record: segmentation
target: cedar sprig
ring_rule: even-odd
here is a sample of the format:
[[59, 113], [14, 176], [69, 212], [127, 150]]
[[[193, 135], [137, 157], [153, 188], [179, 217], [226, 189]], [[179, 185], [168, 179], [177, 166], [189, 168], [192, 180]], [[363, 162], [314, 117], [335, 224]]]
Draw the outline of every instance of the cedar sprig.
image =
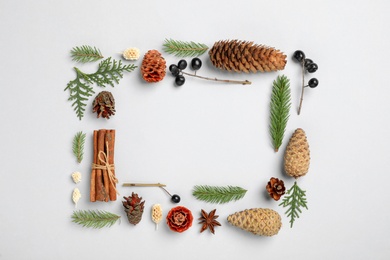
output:
[[122, 65], [122, 61], [111, 60], [111, 57], [110, 57], [99, 63], [98, 69], [95, 73], [87, 74], [81, 71], [75, 67], [76, 75], [76, 79], [69, 82], [64, 90], [65, 91], [69, 89], [70, 93], [69, 101], [73, 101], [72, 106], [74, 109], [79, 120], [84, 116], [85, 107], [86, 105], [85, 103], [91, 95], [95, 93], [90, 85], [94, 83], [101, 87], [105, 87], [107, 85], [114, 87], [114, 83], [118, 84], [121, 77], [123, 77], [123, 72], [130, 72], [137, 68], [134, 64]]
[[84, 63], [89, 62], [93, 62], [98, 60], [104, 58], [100, 50], [95, 47], [93, 47], [86, 45], [82, 45], [84, 46], [78, 46], [74, 47], [71, 51], [71, 56], [73, 61]]
[[203, 185], [199, 185], [194, 187], [193, 191], [193, 195], [196, 199], [211, 203], [216, 203], [220, 204], [238, 200], [243, 198], [246, 194], [247, 190], [237, 186], [215, 186]]
[[86, 134], [81, 131], [75, 134], [73, 141], [73, 152], [77, 159], [78, 163], [81, 163], [84, 153], [84, 146], [85, 142]]
[[84, 227], [89, 227], [93, 228], [98, 229], [105, 227], [109, 227], [113, 225], [119, 218], [120, 220], [120, 216], [117, 215], [106, 211], [94, 210], [96, 211], [90, 210], [80, 210], [78, 211], [74, 211], [71, 217], [72, 217], [72, 222], [83, 226]]
[[284, 136], [287, 124], [289, 118], [291, 103], [291, 97], [290, 82], [288, 78], [284, 75], [276, 77], [278, 78], [274, 80], [272, 91], [270, 106], [270, 132], [275, 152], [277, 152], [282, 143]]
[[302, 213], [301, 208], [302, 207], [308, 209], [307, 205], [306, 192], [301, 189], [297, 184], [297, 182], [294, 182], [294, 184], [287, 192], [281, 204], [283, 207], [289, 207], [285, 213], [289, 218], [290, 216], [290, 226], [292, 229], [295, 219], [299, 218], [299, 214]]
[[204, 44], [200, 43], [196, 43], [192, 41], [188, 42], [183, 41], [179, 41], [171, 39], [166, 39], [163, 45], [163, 50], [168, 53], [180, 57], [190, 57], [199, 56], [206, 52], [208, 50], [208, 46]]

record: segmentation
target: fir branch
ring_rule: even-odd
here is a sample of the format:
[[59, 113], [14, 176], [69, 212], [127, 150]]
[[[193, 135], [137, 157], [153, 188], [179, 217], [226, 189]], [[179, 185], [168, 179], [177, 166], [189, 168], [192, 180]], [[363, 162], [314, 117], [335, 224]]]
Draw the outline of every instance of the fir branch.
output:
[[86, 45], [82, 45], [84, 46], [78, 46], [74, 47], [71, 51], [71, 56], [73, 61], [84, 63], [89, 62], [93, 62], [103, 58], [102, 54], [101, 54], [100, 50], [95, 47], [93, 47]]
[[291, 95], [290, 84], [289, 79], [283, 75], [278, 77], [273, 83], [273, 85], [270, 106], [270, 132], [275, 152], [277, 152], [282, 143], [284, 136], [287, 124], [289, 118], [289, 114], [291, 105]]
[[78, 163], [82, 163], [81, 162], [83, 158], [84, 150], [84, 146], [85, 142], [86, 134], [81, 131], [74, 136], [73, 143], [73, 152], [77, 159]]
[[208, 50], [208, 46], [204, 44], [200, 43], [196, 43], [192, 41], [190, 42], [179, 41], [171, 39], [166, 39], [163, 45], [163, 50], [168, 53], [180, 57], [190, 57], [199, 56], [206, 52]]
[[76, 79], [69, 82], [64, 90], [65, 91], [69, 89], [70, 93], [69, 101], [73, 101], [72, 106], [76, 112], [76, 114], [80, 120], [84, 116], [85, 106], [86, 106], [85, 101], [87, 101], [90, 96], [95, 93], [90, 85], [90, 84], [95, 83], [101, 87], [105, 87], [106, 85], [110, 85], [114, 88], [114, 83], [118, 84], [121, 77], [123, 77], [123, 72], [130, 72], [138, 67], [133, 64], [125, 65], [123, 66], [121, 61], [111, 60], [111, 56], [100, 63], [98, 69], [95, 73], [88, 74], [84, 73], [75, 67], [76, 75]]
[[215, 186], [202, 185], [198, 186], [195, 186], [192, 194], [196, 199], [212, 203], [218, 203], [220, 204], [230, 202], [230, 201], [242, 199], [247, 191], [247, 190], [244, 189], [240, 187], [234, 186]]
[[283, 207], [289, 207], [285, 213], [289, 218], [290, 216], [290, 226], [292, 229], [294, 221], [298, 218], [299, 218], [299, 213], [302, 213], [301, 208], [302, 207], [308, 209], [307, 205], [306, 192], [301, 189], [297, 184], [297, 182], [295, 182], [293, 186], [288, 190], [281, 204]]
[[74, 211], [71, 217], [72, 217], [72, 222], [83, 226], [84, 227], [89, 227], [99, 229], [105, 227], [109, 227], [113, 225], [119, 218], [120, 220], [120, 216], [114, 214], [109, 212], [97, 210], [96, 211], [90, 210], [81, 210], [77, 211]]

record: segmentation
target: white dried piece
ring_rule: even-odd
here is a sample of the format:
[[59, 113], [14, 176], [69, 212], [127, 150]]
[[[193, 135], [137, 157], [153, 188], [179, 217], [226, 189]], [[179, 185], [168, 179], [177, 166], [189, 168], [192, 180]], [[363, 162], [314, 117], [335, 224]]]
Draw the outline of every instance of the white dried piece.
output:
[[75, 188], [73, 191], [72, 197], [73, 203], [74, 201], [76, 208], [77, 206], [77, 204], [81, 197], [81, 194], [78, 188]]
[[127, 48], [122, 54], [124, 59], [129, 60], [138, 60], [140, 56], [140, 50], [137, 48], [131, 47], [133, 48]]
[[81, 181], [81, 173], [79, 172], [73, 172], [72, 175], [71, 175], [74, 182], [75, 183], [77, 184], [78, 183]]
[[162, 219], [162, 208], [160, 204], [154, 204], [152, 207], [151, 218], [152, 216], [152, 220], [155, 224], [156, 222], [156, 230], [158, 229], [158, 225], [159, 223]]

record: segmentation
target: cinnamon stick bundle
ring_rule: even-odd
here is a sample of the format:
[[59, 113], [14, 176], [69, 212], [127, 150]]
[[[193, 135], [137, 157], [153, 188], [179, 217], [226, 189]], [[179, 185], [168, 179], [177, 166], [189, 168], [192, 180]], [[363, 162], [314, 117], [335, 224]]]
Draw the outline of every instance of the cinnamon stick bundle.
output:
[[90, 202], [101, 201], [115, 201], [117, 197], [116, 183], [118, 182], [115, 175], [114, 160], [115, 132], [115, 130], [100, 129], [94, 131], [94, 152], [92, 168], [91, 172], [90, 191]]

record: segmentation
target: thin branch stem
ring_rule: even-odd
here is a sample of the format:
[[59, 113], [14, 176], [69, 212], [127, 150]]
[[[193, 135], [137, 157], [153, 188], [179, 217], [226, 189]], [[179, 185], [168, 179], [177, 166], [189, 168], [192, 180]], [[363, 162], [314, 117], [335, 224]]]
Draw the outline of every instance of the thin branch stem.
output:
[[303, 58], [302, 63], [302, 88], [300, 101], [298, 111], [298, 115], [300, 115], [300, 113], [302, 106], [303, 99], [304, 93], [304, 87], [305, 89], [304, 80], [304, 72], [305, 74], [304, 65], [305, 61]]
[[216, 81], [222, 82], [235, 84], [250, 85], [251, 83], [251, 82], [247, 80], [243, 81], [231, 80], [221, 79], [205, 77], [194, 74], [189, 73], [182, 71], [180, 72], [185, 75], [186, 75], [203, 79], [207, 80]]
[[123, 186], [128, 187], [161, 187], [161, 188], [166, 186], [165, 184], [157, 183], [123, 183], [122, 187]]

